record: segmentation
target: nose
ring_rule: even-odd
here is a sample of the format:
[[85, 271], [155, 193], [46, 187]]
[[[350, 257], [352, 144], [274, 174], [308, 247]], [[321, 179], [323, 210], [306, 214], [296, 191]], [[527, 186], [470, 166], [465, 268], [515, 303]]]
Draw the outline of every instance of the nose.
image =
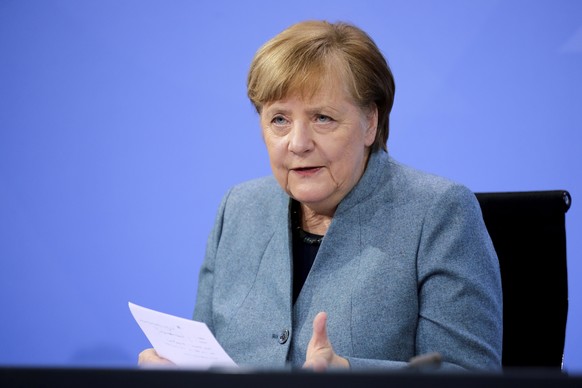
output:
[[311, 128], [303, 122], [296, 121], [293, 126], [289, 134], [289, 143], [288, 148], [290, 152], [297, 154], [303, 154], [308, 152], [312, 150], [314, 145]]

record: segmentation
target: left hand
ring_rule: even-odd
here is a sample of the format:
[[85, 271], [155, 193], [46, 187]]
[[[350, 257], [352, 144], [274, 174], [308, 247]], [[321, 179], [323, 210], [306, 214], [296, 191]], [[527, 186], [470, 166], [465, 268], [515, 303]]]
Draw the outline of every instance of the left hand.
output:
[[336, 354], [328, 338], [326, 326], [327, 316], [326, 312], [320, 312], [315, 316], [313, 323], [313, 333], [308, 345], [306, 355], [306, 360], [302, 368], [309, 368], [315, 371], [325, 371], [328, 367], [339, 368], [349, 368], [350, 366], [348, 360]]

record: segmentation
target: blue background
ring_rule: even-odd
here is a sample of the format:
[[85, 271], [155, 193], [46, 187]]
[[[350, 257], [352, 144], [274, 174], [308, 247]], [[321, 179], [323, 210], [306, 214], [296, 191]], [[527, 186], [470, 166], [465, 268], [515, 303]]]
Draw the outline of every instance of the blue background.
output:
[[246, 71], [257, 47], [292, 23], [311, 18], [352, 21], [370, 33], [389, 60], [397, 83], [389, 146], [394, 157], [407, 164], [460, 181], [475, 191], [498, 191], [568, 189], [574, 202], [567, 216], [570, 304], [564, 365], [571, 372], [582, 373], [582, 206], [581, 151], [582, 139], [582, 2], [574, 0], [372, 1], [126, 1], [44, 1], [0, 0], [0, 364], [130, 366], [148, 343], [129, 313], [127, 301], [190, 318], [194, 306], [198, 271], [217, 206], [226, 189], [236, 183], [270, 173], [256, 115], [246, 97]]

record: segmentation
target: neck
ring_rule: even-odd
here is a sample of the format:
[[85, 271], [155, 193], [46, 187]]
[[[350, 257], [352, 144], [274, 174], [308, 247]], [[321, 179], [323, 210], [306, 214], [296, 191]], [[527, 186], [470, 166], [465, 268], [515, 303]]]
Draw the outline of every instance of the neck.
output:
[[331, 212], [325, 213], [319, 213], [310, 208], [306, 205], [300, 203], [301, 211], [301, 226], [303, 230], [310, 233], [320, 235], [325, 235], [331, 223], [335, 209]]

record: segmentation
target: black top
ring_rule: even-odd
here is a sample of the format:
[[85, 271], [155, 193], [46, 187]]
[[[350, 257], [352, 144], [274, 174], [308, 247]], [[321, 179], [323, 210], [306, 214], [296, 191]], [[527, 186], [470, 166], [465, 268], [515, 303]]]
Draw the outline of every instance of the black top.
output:
[[323, 236], [310, 233], [301, 229], [301, 213], [298, 201], [292, 201], [292, 223], [293, 253], [293, 304], [296, 301], [303, 286], [315, 259], [321, 243]]

